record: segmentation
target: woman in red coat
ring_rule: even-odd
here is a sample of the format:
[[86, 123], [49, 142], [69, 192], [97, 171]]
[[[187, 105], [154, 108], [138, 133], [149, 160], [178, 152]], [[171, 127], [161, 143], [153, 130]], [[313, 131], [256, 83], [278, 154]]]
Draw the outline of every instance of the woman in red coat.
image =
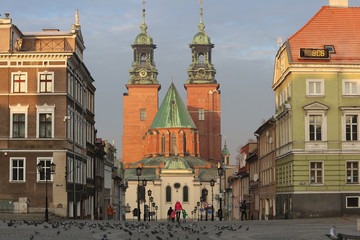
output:
[[178, 200], [175, 205], [176, 219], [177, 222], [181, 221], [180, 220], [180, 215], [183, 209], [182, 206]]

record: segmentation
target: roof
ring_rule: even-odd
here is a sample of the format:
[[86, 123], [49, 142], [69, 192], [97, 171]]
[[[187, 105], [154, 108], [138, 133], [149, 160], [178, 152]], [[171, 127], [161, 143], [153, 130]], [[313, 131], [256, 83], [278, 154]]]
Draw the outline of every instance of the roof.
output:
[[130, 166], [134, 167], [139, 165], [140, 164], [138, 163], [143, 164], [144, 167], [149, 166], [159, 167], [162, 163], [166, 164], [169, 161], [171, 161], [175, 159], [181, 159], [181, 160], [186, 162], [186, 164], [190, 167], [198, 166], [203, 167], [207, 167], [208, 162], [207, 161], [197, 157], [187, 156], [181, 157], [176, 155], [172, 155], [168, 157], [163, 156], [151, 157], [144, 158], [139, 161], [132, 164]]
[[330, 55], [330, 62], [340, 63], [354, 61], [358, 62], [360, 59], [360, 8], [356, 7], [338, 8], [334, 7], [324, 6], [319, 10], [311, 20], [292, 36], [288, 40], [290, 45], [293, 62], [329, 62], [328, 60], [299, 59], [300, 48], [307, 48], [324, 49], [324, 45], [333, 45], [336, 53]]
[[149, 129], [170, 128], [189, 128], [196, 129], [196, 127], [178, 92], [173, 83], [171, 83], [170, 87], [160, 106], [159, 110], [156, 115]]

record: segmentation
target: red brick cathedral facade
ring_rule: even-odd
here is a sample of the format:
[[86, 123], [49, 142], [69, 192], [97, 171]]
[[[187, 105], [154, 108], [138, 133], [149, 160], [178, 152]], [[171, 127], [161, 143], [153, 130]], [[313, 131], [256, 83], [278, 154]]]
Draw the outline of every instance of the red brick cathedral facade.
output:
[[[156, 118], [167, 118], [168, 123], [173, 126], [172, 121], [180, 121], [176, 128], [168, 129], [161, 124], [161, 119], [157, 121], [157, 126], [151, 128], [158, 110], [158, 93], [160, 85], [157, 79], [157, 70], [154, 61], [154, 50], [156, 46], [150, 36], [146, 31], [147, 27], [145, 23], [145, 10], [143, 10], [143, 21], [140, 34], [136, 38], [133, 45], [134, 57], [130, 73], [130, 79], [126, 85], [129, 93], [124, 93], [123, 110], [123, 123], [122, 154], [124, 163], [133, 163], [149, 156], [189, 155], [196, 156], [213, 163], [221, 162], [221, 110], [219, 85], [215, 78], [216, 71], [211, 61], [211, 51], [214, 46], [211, 42], [209, 37], [204, 30], [205, 26], [202, 21], [202, 9], [201, 9], [199, 29], [190, 45], [192, 55], [191, 62], [188, 72], [188, 78], [184, 86], [187, 91], [187, 106], [184, 112], [176, 113], [162, 113]], [[181, 119], [186, 119], [185, 115], [191, 116], [195, 128], [181, 125]], [[178, 104], [170, 99], [168, 111], [171, 111], [171, 104]]]

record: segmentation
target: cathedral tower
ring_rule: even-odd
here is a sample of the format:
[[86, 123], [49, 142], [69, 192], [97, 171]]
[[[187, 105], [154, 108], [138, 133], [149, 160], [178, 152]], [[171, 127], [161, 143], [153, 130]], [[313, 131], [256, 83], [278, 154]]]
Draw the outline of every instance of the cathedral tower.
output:
[[[124, 93], [123, 100], [123, 127], [122, 150], [122, 155], [124, 163], [130, 163], [135, 162], [143, 158], [143, 149], [142, 138], [144, 134], [149, 128], [158, 110], [158, 92], [160, 88], [160, 85], [157, 80], [158, 71], [157, 71], [154, 60], [154, 49], [156, 48], [150, 35], [146, 32], [147, 26], [145, 23], [145, 7], [143, 7], [143, 21], [141, 25], [141, 32], [137, 36], [132, 46], [134, 54], [132, 66], [129, 71], [130, 75], [130, 79], [126, 86], [128, 93]], [[145, 6], [145, 1], [142, 2]]]
[[199, 31], [195, 35], [190, 46], [192, 53], [192, 61], [190, 66], [188, 69], [188, 78], [186, 84], [184, 85], [187, 91], [187, 104], [188, 110], [200, 134], [200, 152], [201, 158], [214, 163], [221, 161], [221, 113], [219, 85], [215, 78], [216, 71], [211, 61], [211, 51], [214, 46], [211, 42], [210, 38], [204, 30], [205, 26], [203, 23], [203, 12], [201, 6], [200, 11], [200, 24], [198, 25]]

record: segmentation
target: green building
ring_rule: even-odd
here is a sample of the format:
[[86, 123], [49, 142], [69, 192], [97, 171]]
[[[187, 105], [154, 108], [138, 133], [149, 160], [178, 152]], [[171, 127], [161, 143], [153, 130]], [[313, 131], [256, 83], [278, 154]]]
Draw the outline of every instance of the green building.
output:
[[360, 191], [359, 176], [360, 145], [359, 136], [360, 100], [360, 17], [360, 7], [348, 7], [347, 0], [334, 1], [330, 0], [329, 5], [321, 8], [308, 23], [288, 39], [284, 43], [279, 49], [275, 61], [273, 88], [276, 98], [276, 175], [277, 189], [276, 206], [277, 216], [287, 218], [340, 216], [354, 214], [360, 214]]

